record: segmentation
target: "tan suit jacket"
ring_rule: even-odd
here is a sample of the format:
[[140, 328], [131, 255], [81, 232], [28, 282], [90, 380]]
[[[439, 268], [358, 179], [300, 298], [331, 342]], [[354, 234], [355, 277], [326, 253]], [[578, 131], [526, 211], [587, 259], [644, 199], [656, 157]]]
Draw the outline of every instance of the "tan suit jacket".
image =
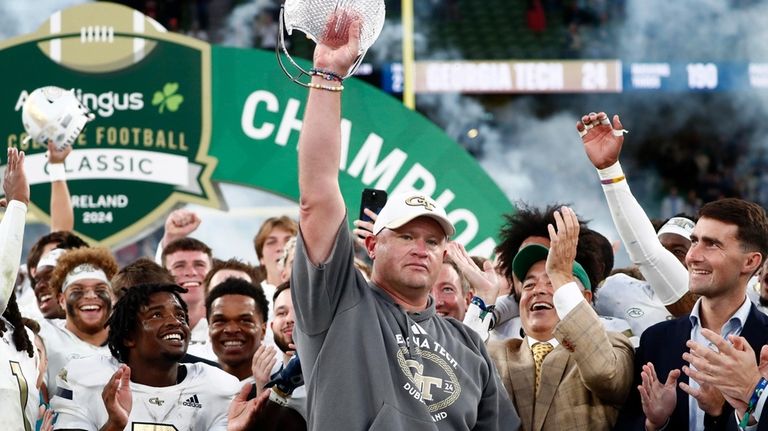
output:
[[596, 314], [586, 301], [574, 308], [555, 328], [554, 335], [560, 343], [545, 359], [542, 365], [541, 385], [537, 398], [534, 394], [534, 360], [527, 340], [514, 339], [489, 343], [488, 350], [498, 369], [503, 383], [509, 394], [521, 419], [523, 431], [610, 430], [617, 418], [619, 409], [628, 395], [632, 384], [633, 362], [633, 346], [623, 334], [605, 332]]

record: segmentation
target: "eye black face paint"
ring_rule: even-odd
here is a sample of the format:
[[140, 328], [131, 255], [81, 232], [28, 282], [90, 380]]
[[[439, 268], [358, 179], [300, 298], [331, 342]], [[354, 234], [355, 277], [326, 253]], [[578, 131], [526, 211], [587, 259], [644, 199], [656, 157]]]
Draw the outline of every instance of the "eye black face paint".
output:
[[76, 303], [78, 301], [83, 297], [85, 293], [81, 290], [70, 290], [70, 292], [66, 294], [68, 304], [72, 303]]
[[112, 299], [110, 296], [109, 292], [106, 290], [101, 290], [96, 292], [96, 296], [102, 301], [104, 302], [104, 305], [107, 312], [108, 317], [111, 313], [112, 303]]
[[[112, 299], [110, 293], [109, 287], [104, 285], [97, 285], [95, 286], [72, 286], [65, 291], [66, 307], [67, 319], [71, 321], [79, 330], [89, 333], [97, 332], [103, 330], [106, 321], [111, 313], [112, 307]], [[81, 308], [85, 304], [97, 305], [101, 308], [99, 317], [94, 320], [95, 315], [89, 312], [84, 312]]]

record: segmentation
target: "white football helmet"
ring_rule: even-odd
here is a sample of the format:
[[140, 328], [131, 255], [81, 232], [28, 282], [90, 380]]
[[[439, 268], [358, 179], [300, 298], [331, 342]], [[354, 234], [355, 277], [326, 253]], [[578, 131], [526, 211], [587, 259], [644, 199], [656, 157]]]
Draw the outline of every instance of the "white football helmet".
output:
[[22, 117], [23, 125], [28, 135], [24, 142], [33, 140], [46, 147], [49, 140], [53, 141], [57, 149], [61, 150], [73, 144], [87, 123], [95, 118], [94, 114], [75, 97], [73, 90], [67, 90], [54, 86], [46, 86], [35, 90], [28, 96], [22, 108]]

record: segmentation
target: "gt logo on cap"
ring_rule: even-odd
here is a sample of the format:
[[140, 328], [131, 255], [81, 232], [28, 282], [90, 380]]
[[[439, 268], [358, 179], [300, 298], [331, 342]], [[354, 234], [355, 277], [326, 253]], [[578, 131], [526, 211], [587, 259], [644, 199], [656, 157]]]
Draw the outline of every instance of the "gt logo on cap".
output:
[[427, 210], [432, 211], [435, 207], [435, 205], [428, 201], [425, 197], [421, 196], [412, 196], [405, 200], [405, 203], [410, 206], [423, 206]]

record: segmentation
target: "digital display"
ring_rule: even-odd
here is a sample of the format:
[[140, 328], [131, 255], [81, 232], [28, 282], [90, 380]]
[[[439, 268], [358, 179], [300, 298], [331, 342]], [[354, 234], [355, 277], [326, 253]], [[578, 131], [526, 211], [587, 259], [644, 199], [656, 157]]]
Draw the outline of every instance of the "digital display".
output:
[[416, 62], [415, 87], [417, 93], [461, 92], [462, 93], [529, 93], [620, 92], [622, 88], [621, 75], [621, 63], [615, 60], [603, 61], [582, 61], [567, 60], [563, 61], [484, 61]]
[[[768, 88], [768, 63], [726, 62], [623, 62], [619, 60], [556, 60], [552, 61], [418, 61], [415, 66], [415, 92], [420, 93], [432, 93], [453, 92], [471, 94], [502, 93], [512, 94], [543, 93], [608, 93], [661, 91], [666, 92], [690, 92], [743, 91]], [[402, 92], [403, 70], [399, 63], [392, 63], [383, 74], [383, 90], [397, 93]]]

